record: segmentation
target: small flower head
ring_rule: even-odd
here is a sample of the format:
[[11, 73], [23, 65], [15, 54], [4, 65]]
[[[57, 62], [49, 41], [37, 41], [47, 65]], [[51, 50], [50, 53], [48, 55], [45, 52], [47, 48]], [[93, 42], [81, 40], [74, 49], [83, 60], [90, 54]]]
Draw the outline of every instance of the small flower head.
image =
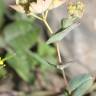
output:
[[4, 65], [4, 62], [1, 58], [0, 56], [0, 66]]
[[75, 13], [76, 9], [76, 5], [72, 3], [71, 2], [68, 6], [68, 11], [69, 15], [73, 15]]
[[75, 3], [70, 2], [72, 3], [69, 3], [67, 9], [68, 9], [68, 13], [70, 16], [79, 17], [79, 18], [83, 16], [84, 12], [84, 8], [85, 10], [83, 2], [79, 1]]
[[39, 13], [40, 14], [47, 10], [50, 10], [59, 6], [65, 3], [65, 0], [16, 0], [16, 4], [15, 5], [11, 5], [10, 7], [19, 12], [22, 13], [26, 14], [27, 12], [27, 15], [33, 13], [38, 14]]

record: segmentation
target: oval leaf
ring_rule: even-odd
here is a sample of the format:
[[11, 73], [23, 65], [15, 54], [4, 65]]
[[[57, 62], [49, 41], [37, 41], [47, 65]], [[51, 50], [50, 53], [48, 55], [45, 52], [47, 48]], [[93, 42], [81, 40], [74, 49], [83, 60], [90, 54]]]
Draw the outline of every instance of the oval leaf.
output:
[[82, 85], [86, 83], [86, 82], [91, 80], [92, 82], [93, 79], [91, 75], [89, 74], [84, 74], [74, 77], [71, 81], [70, 79], [69, 86], [69, 91], [71, 92], [75, 90], [81, 86]]
[[83, 96], [86, 92], [87, 94], [87, 92], [91, 87], [93, 83], [93, 79], [91, 78], [85, 82], [74, 91], [73, 96]]
[[66, 18], [62, 19], [61, 24], [61, 28], [64, 29], [72, 25], [77, 18], [75, 17], [68, 17], [70, 18]]
[[5, 28], [4, 30], [4, 34], [6, 43], [13, 47], [16, 47], [14, 48], [20, 50], [21, 49], [30, 48], [37, 40], [38, 36], [39, 28], [34, 25], [32, 21], [32, 23], [26, 21], [20, 20], [22, 21], [17, 21], [12, 23]]
[[52, 37], [51, 36], [47, 42], [47, 44], [53, 43], [61, 40], [67, 35], [68, 35], [69, 32], [72, 31], [72, 30], [80, 25], [80, 23], [76, 23], [74, 24], [62, 31], [58, 33], [55, 33]]

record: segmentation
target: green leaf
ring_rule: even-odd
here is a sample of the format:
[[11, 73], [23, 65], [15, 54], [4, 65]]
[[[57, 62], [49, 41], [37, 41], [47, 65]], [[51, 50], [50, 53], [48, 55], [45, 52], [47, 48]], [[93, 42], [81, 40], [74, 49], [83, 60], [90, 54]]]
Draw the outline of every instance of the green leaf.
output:
[[[30, 73], [30, 69], [31, 71], [30, 67], [30, 63], [31, 63], [33, 62], [29, 62], [27, 55], [24, 51], [19, 51], [17, 52], [16, 50], [16, 56], [15, 56], [12, 58], [7, 60], [8, 64], [12, 67], [21, 78], [27, 82], [33, 82], [34, 78], [33, 77], [34, 75]], [[15, 55], [14, 54], [14, 52], [12, 50], [8, 50], [8, 52], [7, 57]], [[32, 81], [32, 79], [33, 79], [33, 80]]]
[[31, 22], [20, 20], [22, 21], [17, 21], [13, 23], [12, 24], [7, 26], [4, 31], [5, 39], [6, 43], [8, 44], [8, 48], [6, 48], [8, 52], [7, 56], [9, 56], [7, 57], [14, 55], [12, 54], [16, 53], [16, 56], [11, 59], [9, 59], [7, 60], [9, 65], [11, 66], [22, 79], [28, 82], [29, 82], [29, 83], [34, 81], [34, 74], [32, 74], [32, 67], [31, 69], [30, 64], [34, 63], [28, 59], [30, 58], [27, 54], [25, 50], [29, 50], [30, 49], [32, 45], [36, 43], [38, 39], [37, 40], [38, 36], [39, 28], [36, 27], [33, 23], [34, 22], [30, 23]]
[[88, 92], [88, 91], [91, 87], [93, 83], [93, 79], [90, 78], [90, 79], [85, 82], [81, 85], [73, 92], [73, 96], [82, 96]]
[[66, 29], [68, 27], [72, 25], [77, 18], [75, 18], [69, 17], [71, 18], [66, 18], [62, 19], [61, 23], [61, 27], [62, 29]]
[[[49, 45], [45, 43], [41, 43], [41, 41], [38, 46], [38, 53], [41, 57], [45, 57], [43, 58], [45, 59], [51, 63], [57, 64], [56, 55], [56, 51], [54, 47]], [[46, 52], [46, 50], [47, 50], [47, 51]]]
[[[48, 62], [47, 62], [45, 58], [44, 59], [42, 55], [42, 57], [37, 53], [32, 52], [27, 50], [27, 54], [29, 55], [31, 60], [33, 59], [38, 63], [35, 63], [40, 65], [40, 69], [41, 69], [43, 73], [44, 70], [44, 72], [49, 68], [50, 70], [50, 67], [52, 71], [54, 67], [57, 67], [55, 65]], [[33, 64], [32, 63], [32, 65], [33, 65]]]
[[75, 28], [79, 26], [78, 25], [81, 23], [76, 23], [72, 25], [64, 30], [63, 30], [60, 32], [56, 33], [51, 36], [47, 42], [47, 44], [53, 43], [61, 40], [67, 35], [69, 35], [67, 34]]
[[93, 82], [93, 79], [91, 75], [89, 74], [83, 74], [78, 76], [77, 76], [70, 80], [69, 83], [69, 91], [71, 92], [75, 90], [81, 86], [85, 84], [86, 87], [87, 82]]
[[37, 54], [33, 52], [29, 51], [27, 51], [28, 55], [32, 57], [41, 64], [44, 64], [49, 65], [48, 62], [41, 57]]
[[[40, 56], [45, 56], [43, 57], [55, 55], [56, 51], [55, 53], [55, 48], [46, 44], [47, 43], [39, 43], [38, 48], [38, 52]], [[47, 50], [49, 51], [46, 51]]]
[[29, 22], [25, 21], [17, 21], [7, 26], [4, 31], [5, 36], [5, 40], [7, 43], [8, 44], [16, 49], [21, 50], [30, 48], [37, 40], [39, 29], [40, 28], [38, 28], [33, 24]]

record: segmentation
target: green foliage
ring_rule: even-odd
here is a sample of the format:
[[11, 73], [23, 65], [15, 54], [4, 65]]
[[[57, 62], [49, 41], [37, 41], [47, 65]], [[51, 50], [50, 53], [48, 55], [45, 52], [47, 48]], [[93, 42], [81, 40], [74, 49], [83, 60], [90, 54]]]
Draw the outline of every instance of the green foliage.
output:
[[[61, 40], [71, 31], [75, 28], [78, 27], [79, 23], [74, 23], [76, 24], [73, 24], [69, 27], [59, 32], [52, 35], [47, 42], [47, 44], [53, 43]], [[65, 25], [64, 24], [64, 26], [65, 26]]]
[[28, 50], [37, 40], [39, 29], [33, 24], [33, 22], [31, 23], [27, 21], [24, 21], [20, 20], [22, 21], [17, 21], [7, 26], [4, 31], [5, 41], [9, 47], [7, 49], [8, 53], [7, 57], [8, 55], [8, 57], [13, 55], [16, 54], [16, 56], [11, 59], [7, 60], [10, 66], [19, 74], [21, 78], [28, 82], [33, 82], [29, 80], [32, 80], [33, 76], [30, 71], [31, 71], [29, 64], [33, 62], [29, 62], [28, 57], [25, 50]]
[[68, 89], [70, 94], [71, 92], [73, 95], [74, 96], [83, 96], [91, 87], [93, 83], [93, 79], [91, 75], [89, 74], [83, 74], [75, 77], [71, 80], [70, 80], [69, 84], [69, 88]]
[[[5, 46], [7, 43], [7, 46], [8, 44], [7, 49], [8, 52], [7, 57], [14, 55], [15, 54], [17, 55], [15, 56], [11, 59], [7, 60], [8, 64], [13, 68], [22, 79], [28, 82], [34, 82], [34, 74], [32, 74], [32, 71], [34, 71], [35, 67], [37, 64], [41, 64], [41, 69], [44, 70], [49, 67], [46, 65], [50, 65], [41, 57], [46, 57], [46, 58], [50, 57], [52, 61], [52, 62], [57, 60], [54, 58], [54, 54], [55, 54], [54, 48], [49, 47], [48, 45], [39, 43], [37, 53], [34, 53], [30, 51], [30, 49], [38, 40], [39, 33], [39, 29], [36, 25], [35, 27], [34, 21], [32, 22], [31, 22], [27, 20], [16, 20], [16, 21], [9, 25], [4, 29], [5, 43], [6, 41]], [[46, 52], [46, 49], [50, 51], [51, 52], [49, 55], [49, 52]]]
[[[56, 52], [54, 48], [54, 47], [47, 45], [48, 44], [56, 42], [61, 40], [71, 31], [75, 28], [78, 27], [79, 23], [74, 23], [74, 21], [78, 18], [64, 18], [61, 22], [61, 29], [57, 34], [57, 32], [51, 36], [51, 37], [47, 42], [47, 44], [42, 43], [41, 38], [40, 40], [39, 33], [40, 29], [33, 23], [35, 23], [33, 18], [29, 17], [25, 16], [27, 15], [16, 14], [14, 17], [15, 17], [15, 21], [12, 23], [6, 26], [7, 27], [3, 26], [4, 30], [2, 30], [2, 34], [0, 34], [0, 48], [4, 47], [7, 51], [7, 57], [13, 56], [13, 58], [7, 60], [8, 65], [15, 70], [16, 73], [25, 81], [29, 83], [34, 83], [35, 77], [34, 71], [35, 71], [37, 65], [40, 65], [40, 69], [44, 74], [48, 68], [52, 70], [53, 67], [50, 66], [50, 64], [55, 64], [57, 63], [56, 56]], [[73, 79], [69, 81], [68, 92], [64, 92], [64, 96], [83, 96], [91, 87], [93, 83], [93, 77], [89, 74], [83, 74], [73, 78]], [[4, 20], [5, 6], [3, 0], [0, 0], [0, 27], [1, 29]], [[1, 68], [0, 71], [0, 78], [6, 74], [7, 72], [8, 71], [3, 68]], [[37, 50], [36, 48], [34, 53], [30, 48], [32, 48], [36, 43], [37, 45]], [[27, 1], [28, 0], [22, 1], [22, 0], [18, 3], [24, 3], [24, 5]], [[37, 0], [35, 0], [30, 1], [33, 2]], [[17, 4], [18, 2], [18, 0], [17, 0]], [[17, 55], [14, 55], [15, 54]]]
[[[31, 51], [30, 50], [31, 47], [38, 42], [39, 33], [40, 29], [34, 23], [34, 19], [25, 15], [19, 14], [19, 13], [14, 16], [15, 21], [12, 23], [8, 25], [4, 28], [3, 34], [0, 35], [0, 45], [1, 49], [2, 47], [6, 49], [7, 51], [7, 57], [13, 56], [13, 58], [7, 60], [9, 66], [11, 66], [21, 78], [27, 82], [32, 83], [33, 83], [35, 78], [34, 73], [35, 68], [37, 64], [40, 65], [42, 71], [43, 71], [49, 67], [49, 65], [47, 61], [42, 58], [45, 57], [45, 59], [49, 60], [53, 62], [56, 62], [55, 56], [55, 52], [53, 47], [49, 47], [49, 46], [43, 43], [40, 43], [38, 44], [37, 53], [35, 53]], [[7, 70], [3, 69], [1, 71], [1, 76], [5, 71]], [[2, 12], [2, 17], [4, 13], [4, 9]], [[45, 51], [48, 50], [52, 53], [47, 52]], [[13, 55], [16, 54], [15, 56]]]
[[80, 88], [78, 88], [74, 91], [73, 96], [82, 96], [88, 92], [88, 91], [91, 87], [93, 83], [93, 81], [91, 79], [85, 82], [85, 83], [80, 86], [78, 87]]
[[[48, 61], [50, 61], [50, 63], [52, 63], [56, 64], [57, 62], [56, 58], [53, 57], [56, 57], [56, 52], [55, 48], [44, 43], [40, 43], [39, 41], [38, 52], [38, 54], [43, 57]], [[46, 52], [46, 50], [47, 50], [47, 51]]]
[[17, 21], [7, 26], [4, 31], [5, 36], [5, 40], [7, 43], [8, 44], [13, 47], [15, 47], [15, 49], [20, 50], [20, 49], [24, 50], [29, 48], [36, 42], [37, 38], [38, 34], [37, 36], [39, 30], [35, 25], [29, 22], [25, 21]]
[[65, 29], [71, 26], [77, 18], [73, 17], [68, 17], [70, 18], [65, 18], [61, 20], [61, 28], [64, 29]]
[[[29, 54], [32, 58], [31, 59], [33, 58], [33, 61], [36, 63], [34, 65], [39, 64], [41, 67], [41, 69], [43, 72], [49, 68], [53, 69], [52, 65], [51, 67], [49, 63], [50, 62], [51, 64], [55, 63], [53, 64], [57, 64], [57, 61], [55, 57], [56, 57], [55, 54], [56, 56], [55, 48], [52, 47], [44, 43], [40, 43], [39, 41], [38, 50], [37, 48], [37, 53], [31, 52], [32, 53], [28, 52]], [[49, 62], [47, 62], [48, 60]], [[46, 51], [47, 50], [49, 51]], [[42, 59], [42, 57], [43, 57], [43, 58]], [[33, 67], [34, 67], [35, 66], [33, 66]]]
[[77, 27], [78, 27], [79, 23], [74, 23], [76, 19], [77, 20], [79, 18], [71, 17], [67, 17], [69, 18], [65, 18], [61, 20], [61, 29], [57, 32], [51, 36], [47, 42], [47, 44], [53, 43], [61, 40], [71, 31]]

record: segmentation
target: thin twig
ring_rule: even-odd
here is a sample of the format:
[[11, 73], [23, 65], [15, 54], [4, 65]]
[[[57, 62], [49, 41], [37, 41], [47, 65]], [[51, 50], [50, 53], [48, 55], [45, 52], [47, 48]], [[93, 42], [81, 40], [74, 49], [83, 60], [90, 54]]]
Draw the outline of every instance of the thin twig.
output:
[[[56, 47], [56, 48], [58, 56], [59, 63], [62, 63], [60, 52], [59, 45], [57, 42]], [[46, 20], [43, 20], [46, 26], [50, 32], [52, 35], [53, 33], [53, 32]]]
[[59, 63], [61, 64], [62, 62], [61, 56], [60, 52], [59, 43], [56, 43], [57, 52], [58, 56]]
[[[44, 23], [48, 29], [51, 34], [53, 34], [54, 33], [48, 23], [46, 19], [47, 19], [48, 14], [49, 10], [48, 10], [44, 13], [46, 14], [42, 14], [42, 17], [40, 17], [37, 15], [32, 13], [28, 15], [30, 15], [44, 22]], [[57, 42], [56, 47], [58, 57], [59, 63], [62, 63], [60, 52], [59, 46]], [[64, 70], [62, 70], [64, 81], [65, 85], [67, 86], [68, 85], [67, 81]]]
[[[56, 47], [58, 57], [59, 63], [62, 63], [60, 52], [59, 46], [57, 42]], [[63, 75], [64, 81], [65, 86], [68, 86], [67, 78], [66, 78], [64, 70], [61, 70]], [[50, 32], [52, 35], [53, 33], [53, 32], [46, 20], [43, 20], [46, 26]]]
[[46, 20], [43, 20], [44, 23], [48, 29], [51, 34], [53, 34], [53, 32]]
[[61, 70], [63, 75], [64, 83], [67, 88], [68, 84], [66, 77], [65, 72], [64, 70], [63, 70]]

